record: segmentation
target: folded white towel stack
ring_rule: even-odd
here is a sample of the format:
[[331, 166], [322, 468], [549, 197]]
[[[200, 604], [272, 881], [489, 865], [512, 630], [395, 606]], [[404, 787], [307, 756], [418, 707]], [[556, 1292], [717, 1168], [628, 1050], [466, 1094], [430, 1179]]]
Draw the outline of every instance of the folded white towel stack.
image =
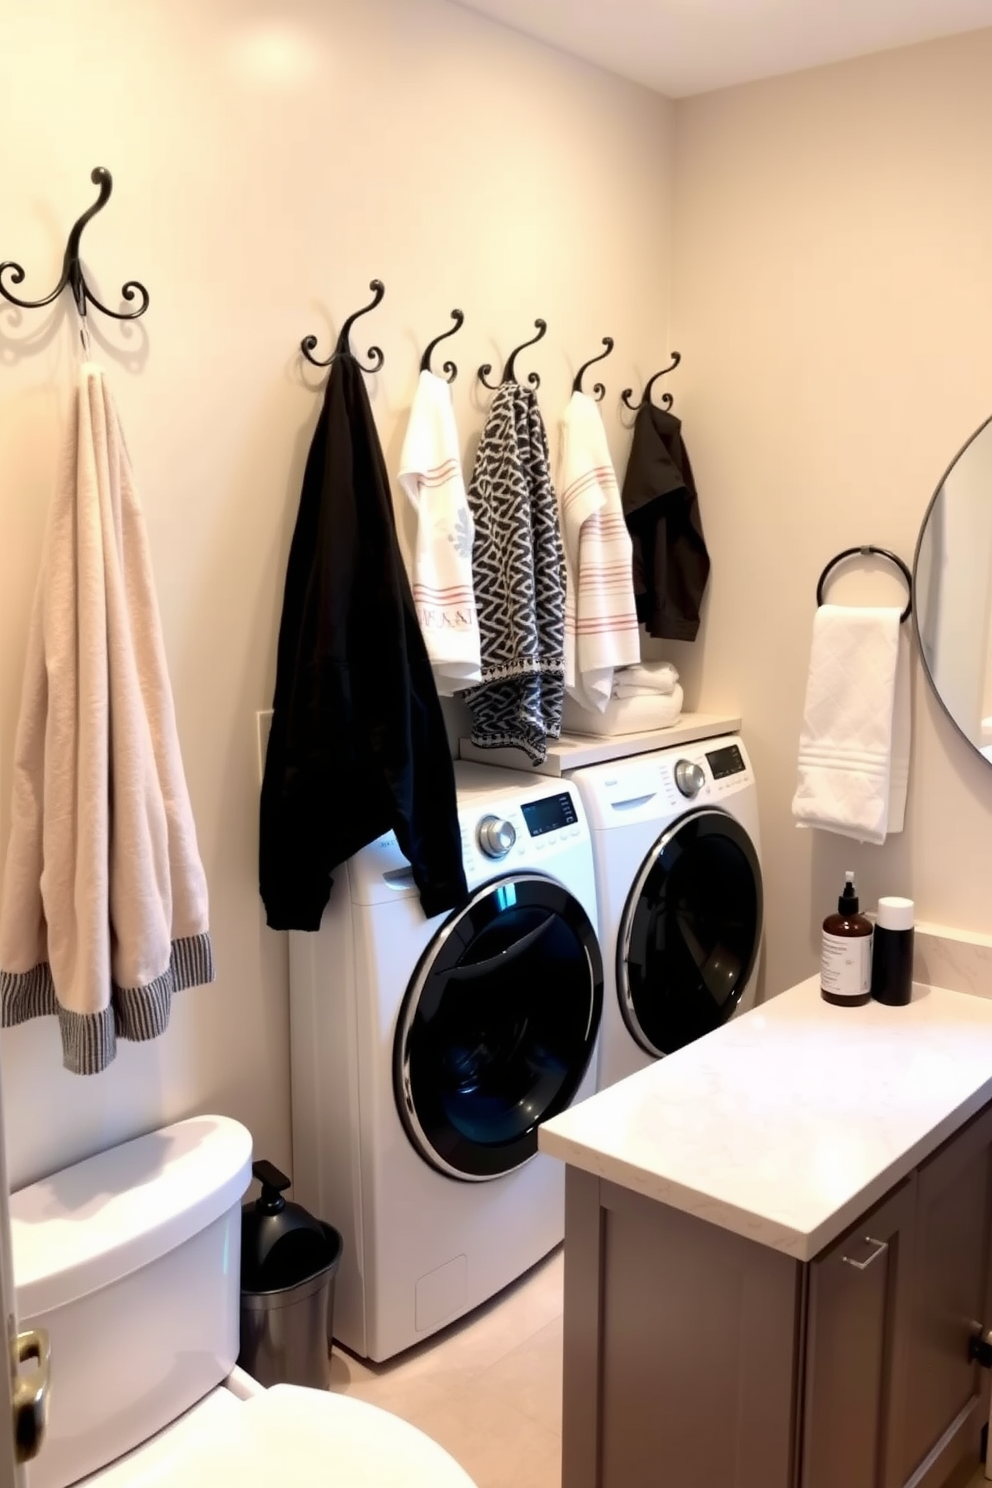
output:
[[563, 725], [567, 733], [601, 737], [635, 733], [654, 732], [671, 727], [678, 722], [682, 712], [683, 694], [681, 686], [676, 684], [671, 693], [665, 694], [658, 692], [638, 696], [620, 697], [612, 696], [602, 712], [587, 709], [566, 694]]
[[678, 685], [679, 675], [674, 666], [666, 662], [650, 662], [618, 669], [614, 676], [612, 695], [617, 698], [647, 696], [670, 696]]
[[903, 828], [909, 769], [910, 733], [909, 647], [898, 609], [823, 606], [816, 612], [798, 765], [798, 784], [791, 808], [799, 826], [820, 828], [876, 845]]

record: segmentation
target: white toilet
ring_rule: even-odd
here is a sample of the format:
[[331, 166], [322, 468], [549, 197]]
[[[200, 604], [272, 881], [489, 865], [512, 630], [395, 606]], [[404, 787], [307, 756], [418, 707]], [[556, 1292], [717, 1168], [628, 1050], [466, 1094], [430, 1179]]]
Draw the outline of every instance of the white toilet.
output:
[[235, 1367], [239, 1342], [240, 1262], [240, 1204], [251, 1178], [251, 1136], [244, 1127], [228, 1118], [205, 1116], [181, 1122], [95, 1156], [10, 1196], [19, 1327], [47, 1329], [51, 1344], [51, 1391], [48, 1431], [40, 1454], [27, 1470], [28, 1488], [62, 1488], [80, 1481], [106, 1488], [235, 1484], [240, 1488], [331, 1484], [342, 1488], [474, 1488], [470, 1478], [439, 1445], [407, 1423], [367, 1403], [320, 1391], [280, 1385], [266, 1390]]

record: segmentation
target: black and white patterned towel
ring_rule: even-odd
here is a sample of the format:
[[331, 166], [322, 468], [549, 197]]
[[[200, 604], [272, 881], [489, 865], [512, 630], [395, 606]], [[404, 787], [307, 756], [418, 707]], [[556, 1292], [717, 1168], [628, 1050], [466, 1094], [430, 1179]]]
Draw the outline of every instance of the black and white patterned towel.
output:
[[536, 764], [544, 761], [548, 739], [560, 736], [564, 688], [564, 566], [556, 499], [550, 476], [547, 435], [533, 390], [508, 380], [497, 389], [481, 439], [467, 496], [474, 523], [473, 580], [480, 627], [482, 683], [464, 693], [473, 714], [472, 743], [485, 748], [518, 747]]

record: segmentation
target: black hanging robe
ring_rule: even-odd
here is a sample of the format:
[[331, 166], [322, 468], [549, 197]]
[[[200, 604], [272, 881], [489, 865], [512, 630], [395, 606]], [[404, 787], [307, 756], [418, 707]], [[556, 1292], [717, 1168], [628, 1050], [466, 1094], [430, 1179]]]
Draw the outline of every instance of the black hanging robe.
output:
[[467, 900], [452, 762], [439, 700], [397, 543], [387, 475], [361, 371], [349, 354], [334, 360], [307, 463], [287, 571], [279, 638], [273, 718], [265, 765], [260, 818], [260, 891], [271, 928], [317, 931], [331, 889], [333, 869], [390, 828], [411, 864], [425, 916], [460, 907]]
[[631, 451], [622, 491], [622, 507], [632, 540], [634, 589], [638, 618], [652, 637], [694, 641], [699, 627], [700, 606], [709, 575], [710, 562], [703, 535], [698, 499], [678, 417], [649, 403], [640, 406], [635, 422]]

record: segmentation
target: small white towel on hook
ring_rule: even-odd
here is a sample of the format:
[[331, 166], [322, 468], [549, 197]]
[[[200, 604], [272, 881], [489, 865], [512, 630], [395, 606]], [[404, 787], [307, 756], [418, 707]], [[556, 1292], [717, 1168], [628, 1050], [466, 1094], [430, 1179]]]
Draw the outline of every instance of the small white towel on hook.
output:
[[473, 581], [472, 554], [475, 528], [466, 497], [450, 387], [445, 379], [426, 370], [421, 372], [400, 459], [399, 481], [417, 514], [417, 532], [411, 584], [415, 607], [440, 695], [447, 695], [481, 680], [480, 636]]
[[604, 425], [595, 399], [575, 390], [560, 422], [560, 453], [557, 485], [560, 525], [565, 561], [565, 691], [587, 710], [603, 713], [609, 703], [616, 668], [640, 662], [640, 645], [632, 569], [632, 540], [627, 529]]
[[903, 829], [909, 770], [910, 738], [910, 692], [909, 643], [897, 608], [822, 606], [816, 611], [798, 764], [798, 784], [791, 808], [799, 826], [826, 830], [864, 842], [879, 844]]

